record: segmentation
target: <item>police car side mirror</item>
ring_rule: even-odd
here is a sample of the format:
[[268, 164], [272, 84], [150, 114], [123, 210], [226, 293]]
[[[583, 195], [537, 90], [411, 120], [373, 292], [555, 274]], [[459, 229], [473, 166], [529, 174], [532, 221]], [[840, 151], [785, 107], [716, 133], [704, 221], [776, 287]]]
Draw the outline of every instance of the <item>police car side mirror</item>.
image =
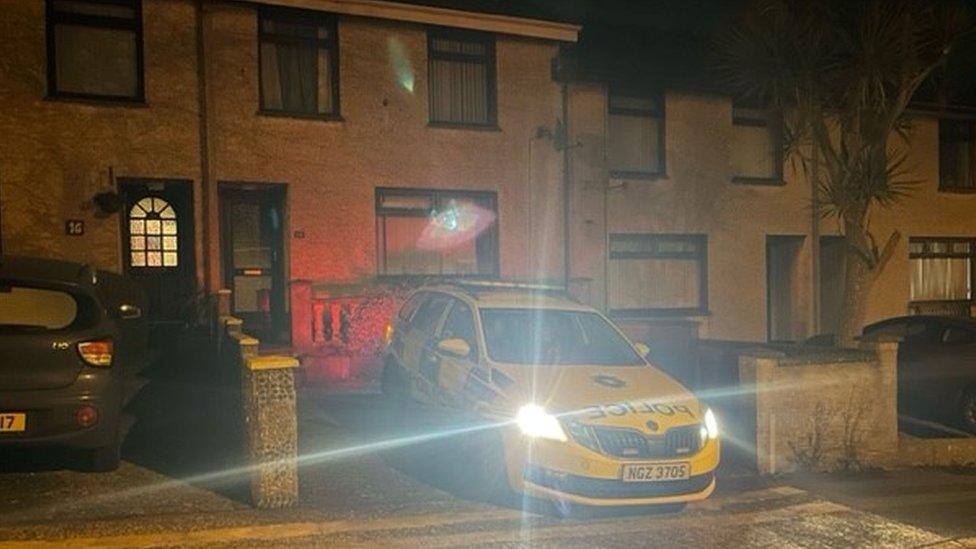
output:
[[465, 358], [469, 356], [471, 352], [470, 345], [465, 340], [458, 338], [448, 338], [440, 341], [437, 346], [438, 350], [450, 355], [460, 358]]
[[647, 345], [643, 343], [638, 342], [633, 345], [636, 352], [643, 358], [647, 358], [650, 353], [650, 349]]

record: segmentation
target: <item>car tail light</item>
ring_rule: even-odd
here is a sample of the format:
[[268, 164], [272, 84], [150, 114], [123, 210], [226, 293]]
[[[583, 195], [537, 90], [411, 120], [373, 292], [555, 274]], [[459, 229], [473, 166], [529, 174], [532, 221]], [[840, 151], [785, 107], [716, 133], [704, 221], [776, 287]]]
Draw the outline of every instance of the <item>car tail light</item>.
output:
[[98, 413], [96, 408], [87, 405], [79, 408], [76, 412], [76, 416], [75, 416], [77, 424], [82, 427], [89, 427], [95, 424], [98, 420]]
[[113, 342], [109, 339], [88, 341], [79, 343], [77, 347], [80, 356], [88, 365], [99, 367], [107, 367], [111, 365], [113, 352]]

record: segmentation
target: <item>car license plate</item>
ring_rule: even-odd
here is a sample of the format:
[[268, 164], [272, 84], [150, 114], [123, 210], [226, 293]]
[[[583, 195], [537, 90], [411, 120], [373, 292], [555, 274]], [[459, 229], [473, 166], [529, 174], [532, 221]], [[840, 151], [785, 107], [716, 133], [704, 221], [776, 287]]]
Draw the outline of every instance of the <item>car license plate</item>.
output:
[[26, 414], [22, 413], [0, 413], [0, 433], [11, 432], [22, 432], [26, 430]]
[[640, 464], [624, 464], [622, 471], [622, 480], [625, 482], [649, 482], [662, 481], [685, 480], [690, 478], [690, 466], [688, 462], [670, 462], [666, 463]]

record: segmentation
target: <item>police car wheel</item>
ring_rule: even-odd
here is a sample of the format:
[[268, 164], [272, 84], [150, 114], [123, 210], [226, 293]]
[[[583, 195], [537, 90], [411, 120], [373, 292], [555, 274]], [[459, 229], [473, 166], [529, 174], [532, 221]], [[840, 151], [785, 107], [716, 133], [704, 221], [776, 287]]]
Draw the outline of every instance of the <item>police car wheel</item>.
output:
[[557, 497], [551, 501], [553, 509], [558, 516], [562, 518], [571, 518], [577, 511], [577, 506], [573, 503], [561, 497]]

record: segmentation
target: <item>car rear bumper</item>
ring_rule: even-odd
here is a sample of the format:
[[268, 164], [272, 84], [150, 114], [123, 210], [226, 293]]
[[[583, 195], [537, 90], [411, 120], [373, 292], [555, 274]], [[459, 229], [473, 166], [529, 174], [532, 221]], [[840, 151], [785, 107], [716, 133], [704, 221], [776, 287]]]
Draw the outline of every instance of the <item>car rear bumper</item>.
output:
[[[31, 446], [55, 446], [84, 449], [100, 448], [111, 444], [116, 440], [121, 412], [121, 383], [107, 371], [93, 372], [86, 371], [79, 376], [75, 383], [64, 388], [26, 391], [0, 391], [0, 412], [26, 413], [26, 431], [0, 434], [0, 448]], [[82, 406], [93, 406], [98, 412], [98, 421], [90, 427], [80, 427], [75, 415]]]

